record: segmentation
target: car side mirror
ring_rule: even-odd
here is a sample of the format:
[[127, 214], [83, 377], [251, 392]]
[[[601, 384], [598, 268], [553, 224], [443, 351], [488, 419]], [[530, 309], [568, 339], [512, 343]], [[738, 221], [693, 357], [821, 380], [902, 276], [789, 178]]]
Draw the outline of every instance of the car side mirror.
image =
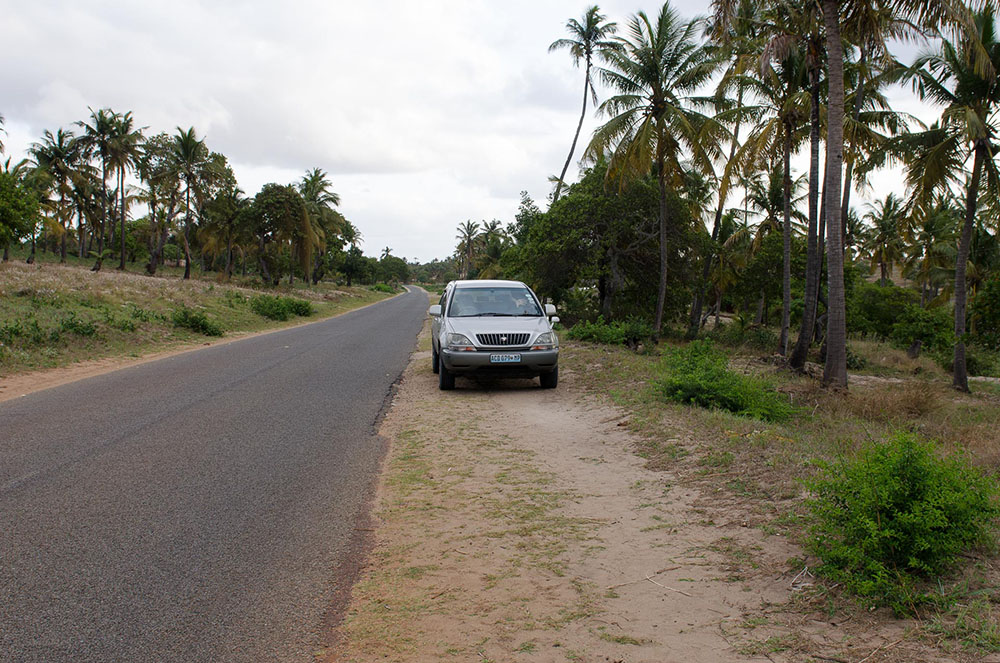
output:
[[428, 310], [428, 315], [436, 317], [442, 315], [442, 307], [438, 304], [434, 305], [430, 306]]
[[545, 304], [545, 313], [547, 317], [550, 317], [556, 314], [556, 307], [551, 304]]
[[549, 319], [551, 324], [555, 324], [560, 322], [560, 318], [557, 316], [553, 316]]

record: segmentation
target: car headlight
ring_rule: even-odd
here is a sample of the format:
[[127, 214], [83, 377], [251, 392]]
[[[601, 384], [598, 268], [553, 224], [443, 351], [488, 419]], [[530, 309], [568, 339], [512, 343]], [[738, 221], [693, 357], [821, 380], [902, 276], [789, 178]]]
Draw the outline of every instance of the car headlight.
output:
[[558, 346], [558, 338], [554, 332], [544, 332], [537, 337], [531, 349], [534, 350], [545, 350], [552, 349]]
[[468, 337], [463, 334], [457, 333], [449, 333], [447, 336], [447, 345], [450, 350], [457, 351], [468, 352], [475, 351], [476, 349]]

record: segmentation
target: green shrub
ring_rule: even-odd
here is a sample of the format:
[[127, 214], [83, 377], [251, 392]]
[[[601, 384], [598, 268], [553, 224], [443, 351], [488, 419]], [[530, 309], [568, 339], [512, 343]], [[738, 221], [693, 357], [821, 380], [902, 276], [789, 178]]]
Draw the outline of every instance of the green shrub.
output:
[[694, 341], [686, 347], [673, 349], [665, 355], [661, 366], [664, 376], [654, 381], [654, 388], [667, 400], [710, 408], [720, 408], [738, 415], [769, 421], [782, 421], [787, 419], [795, 412], [785, 397], [777, 392], [769, 381], [761, 378], [739, 374], [728, 369], [728, 357], [714, 347], [710, 340]]
[[395, 293], [396, 289], [389, 285], [384, 283], [377, 283], [369, 287], [370, 289], [377, 292], [390, 293]]
[[600, 315], [595, 322], [580, 321], [569, 330], [568, 335], [571, 339], [614, 345], [626, 345], [633, 348], [652, 339], [654, 330], [651, 324], [640, 318], [631, 317], [623, 321], [613, 321], [607, 324]]
[[822, 560], [821, 572], [844, 585], [854, 593], [894, 607], [898, 611], [907, 612], [923, 598], [917, 588], [918, 582], [950, 568], [964, 550], [991, 537], [995, 519], [999, 514], [996, 483], [974, 468], [962, 456], [939, 457], [933, 444], [919, 441], [913, 433], [898, 433], [884, 442], [866, 450], [855, 460], [845, 460], [835, 463], [820, 463], [821, 474], [805, 484], [815, 495], [808, 503], [814, 518], [808, 547]]
[[1000, 276], [996, 276], [982, 285], [974, 297], [971, 308], [971, 315], [976, 341], [985, 347], [1000, 351]]
[[736, 348], [741, 347], [761, 351], [767, 351], [774, 352], [779, 346], [779, 337], [774, 331], [761, 325], [746, 325], [740, 320], [712, 329], [706, 336], [719, 344]]
[[909, 305], [918, 303], [919, 298], [916, 293], [891, 284], [883, 286], [873, 283], [862, 282], [856, 285], [847, 303], [847, 332], [888, 339], [892, 336], [893, 327], [901, 311]]
[[[969, 376], [995, 376], [1000, 377], [1000, 353], [972, 344], [966, 344], [966, 371]], [[940, 366], [948, 372], [952, 372], [954, 368], [954, 346], [938, 350], [934, 356]]]
[[953, 317], [947, 309], [941, 307], [933, 309], [924, 309], [915, 304], [911, 304], [906, 307], [893, 325], [891, 331], [891, 338], [896, 345], [903, 348], [909, 347], [916, 341], [921, 341], [923, 348], [932, 351], [951, 347], [954, 339], [953, 326]]
[[313, 315], [313, 309], [310, 302], [296, 298], [272, 295], [257, 295], [250, 299], [250, 307], [256, 313], [262, 316], [273, 320], [286, 321], [294, 315], [306, 317]]
[[209, 336], [223, 336], [223, 331], [220, 325], [216, 322], [210, 319], [204, 312], [195, 310], [183, 306], [174, 310], [172, 317], [175, 326], [186, 328], [199, 333]]

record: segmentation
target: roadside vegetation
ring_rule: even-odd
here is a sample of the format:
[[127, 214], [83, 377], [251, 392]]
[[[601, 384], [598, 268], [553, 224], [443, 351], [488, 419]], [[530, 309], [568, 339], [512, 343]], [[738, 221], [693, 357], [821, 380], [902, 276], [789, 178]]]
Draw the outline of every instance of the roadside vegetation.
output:
[[12, 262], [0, 265], [0, 378], [25, 371], [65, 366], [74, 362], [120, 356], [136, 357], [218, 337], [277, 328], [300, 320], [320, 319], [383, 299], [393, 294], [367, 286], [346, 287], [325, 282], [309, 287], [293, 287], [268, 288], [262, 292], [260, 283], [227, 283], [197, 278], [188, 280], [157, 277], [107, 270], [95, 275], [80, 266], [37, 263], [33, 265]]

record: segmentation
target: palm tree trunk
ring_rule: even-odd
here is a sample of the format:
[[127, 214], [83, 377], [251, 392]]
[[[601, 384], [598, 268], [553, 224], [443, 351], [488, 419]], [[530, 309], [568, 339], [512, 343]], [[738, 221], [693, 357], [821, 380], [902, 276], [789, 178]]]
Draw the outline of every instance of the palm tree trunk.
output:
[[[72, 221], [72, 214], [70, 211], [69, 215], [70, 219], [67, 221], [60, 217], [60, 224], [63, 231], [61, 236], [60, 255], [60, 263], [65, 263], [67, 254], [67, 240], [68, 226]], [[60, 197], [60, 210], [61, 214], [66, 212], [67, 208], [65, 194], [61, 192]]]
[[[703, 266], [700, 284], [693, 301], [688, 331], [685, 337], [690, 340], [695, 338], [700, 327], [700, 321], [709, 277], [715, 258], [716, 244], [718, 238], [725, 201], [720, 195], [713, 223], [712, 238], [712, 252], [707, 258]], [[734, 129], [728, 163], [734, 159], [737, 148], [741, 126], [741, 122], [737, 120]], [[737, 108], [742, 108], [743, 92], [742, 85], [739, 85], [737, 101]]]
[[819, 286], [820, 258], [818, 247], [817, 227], [818, 221], [819, 170], [820, 119], [819, 106], [820, 96], [819, 73], [818, 68], [812, 67], [811, 74], [810, 160], [809, 204], [809, 214], [807, 244], [807, 260], [803, 315], [797, 342], [790, 359], [790, 366], [799, 370], [804, 368], [814, 333], [817, 304], [817, 295]]
[[844, 86], [844, 55], [839, 22], [840, 0], [823, 0], [822, 6], [824, 17], [828, 58], [828, 128], [827, 143], [828, 167], [826, 177], [827, 199], [827, 216], [828, 304], [827, 349], [823, 383], [836, 389], [847, 389], [846, 342], [846, 309], [843, 266], [844, 260], [842, 222], [840, 205], [843, 156]]
[[966, 272], [977, 205], [978, 189], [987, 152], [985, 141], [977, 140], [975, 148], [974, 166], [968, 188], [964, 223], [959, 241], [955, 275], [954, 314], [955, 343], [953, 369], [953, 388], [965, 392], [969, 392], [964, 338], [966, 329], [967, 289]]
[[120, 215], [121, 255], [118, 270], [125, 270], [126, 254], [126, 239], [125, 235], [126, 217], [125, 173], [125, 168], [123, 164], [119, 170], [120, 211]]
[[102, 188], [101, 211], [101, 217], [98, 240], [97, 257], [95, 265], [92, 267], [92, 271], [100, 271], [103, 263], [104, 239], [104, 235], [108, 221], [107, 216], [107, 163], [102, 158]]
[[190, 277], [191, 262], [189, 240], [190, 212], [190, 181], [185, 192], [185, 215], [184, 226], [182, 235], [185, 258], [185, 270], [183, 279], [187, 281]]
[[587, 56], [585, 70], [585, 80], [582, 109], [581, 114], [571, 147], [569, 154], [560, 174], [553, 196], [553, 203], [555, 203], [559, 198], [566, 173], [571, 162], [586, 113], [588, 96], [590, 89], [590, 78], [591, 63], [590, 56]]
[[[852, 180], [854, 164], [856, 157], [856, 146], [852, 145], [851, 153], [846, 161], [846, 169], [844, 180], [843, 198], [841, 208], [841, 217], [844, 222], [842, 226], [842, 241], [846, 252], [846, 221], [850, 208], [850, 201], [852, 189]], [[865, 93], [865, 78], [862, 70], [867, 60], [867, 47], [862, 46], [858, 62], [859, 68], [859, 77], [858, 88], [855, 95], [855, 101], [852, 112], [852, 119], [856, 127], [859, 120]]]
[[792, 133], [791, 124], [784, 122], [785, 136], [783, 152], [783, 272], [782, 280], [783, 284], [782, 317], [778, 352], [782, 357], [787, 356], [790, 321], [791, 295], [791, 197], [791, 179], [790, 168]]
[[[659, 192], [660, 196], [659, 205], [659, 232], [660, 254], [660, 269], [659, 284], [654, 326], [654, 338], [658, 339], [661, 331], [664, 312], [667, 281], [667, 206], [666, 179], [664, 169], [663, 147], [657, 147], [659, 152], [657, 160]], [[658, 142], [662, 146], [662, 141]]]

